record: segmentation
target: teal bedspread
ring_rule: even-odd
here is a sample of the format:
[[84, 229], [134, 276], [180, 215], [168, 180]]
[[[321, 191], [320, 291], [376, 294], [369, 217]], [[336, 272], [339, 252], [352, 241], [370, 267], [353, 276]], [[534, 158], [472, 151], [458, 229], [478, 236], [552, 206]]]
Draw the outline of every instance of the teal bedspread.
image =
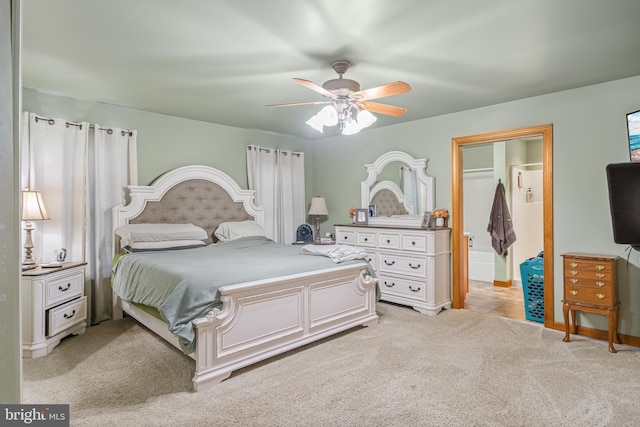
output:
[[[327, 257], [302, 255], [300, 246], [280, 244], [264, 237], [247, 237], [225, 243], [221, 243], [193, 249], [128, 254], [119, 258], [114, 266], [113, 287], [115, 293], [124, 300], [157, 308], [167, 323], [170, 331], [179, 337], [179, 342], [184, 353], [189, 354], [195, 350], [195, 333], [192, 320], [203, 316], [212, 309], [221, 305], [219, 298], [218, 287], [298, 273], [332, 268], [337, 265]], [[366, 263], [370, 275], [375, 278], [375, 273], [365, 260], [352, 260], [340, 264]]]

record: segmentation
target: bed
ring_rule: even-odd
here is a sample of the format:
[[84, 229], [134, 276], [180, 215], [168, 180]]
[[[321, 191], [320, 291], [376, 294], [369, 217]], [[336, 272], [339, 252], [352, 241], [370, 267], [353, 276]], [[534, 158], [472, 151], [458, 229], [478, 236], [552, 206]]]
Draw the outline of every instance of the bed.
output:
[[[369, 273], [369, 265], [363, 261], [354, 261], [347, 263], [333, 263], [312, 270], [285, 274], [269, 278], [258, 278], [245, 282], [219, 286], [219, 305], [191, 321], [195, 335], [193, 351], [187, 354], [195, 360], [194, 390], [199, 391], [223, 381], [235, 370], [357, 326], [368, 326], [376, 324], [378, 319], [375, 309], [377, 280]], [[114, 244], [112, 249], [117, 257], [128, 257], [122, 254], [120, 236], [115, 230], [130, 224], [192, 224], [206, 231], [205, 244], [217, 243], [215, 232], [221, 224], [249, 221], [262, 225], [263, 215], [261, 208], [254, 204], [254, 191], [241, 189], [225, 172], [206, 166], [185, 166], [165, 173], [149, 186], [129, 186], [129, 205], [113, 207]], [[122, 298], [113, 292], [113, 318], [118, 319], [127, 314], [179, 349], [184, 349], [178, 336], [169, 331], [167, 323], [150, 309]], [[207, 249], [182, 249], [181, 253]]]

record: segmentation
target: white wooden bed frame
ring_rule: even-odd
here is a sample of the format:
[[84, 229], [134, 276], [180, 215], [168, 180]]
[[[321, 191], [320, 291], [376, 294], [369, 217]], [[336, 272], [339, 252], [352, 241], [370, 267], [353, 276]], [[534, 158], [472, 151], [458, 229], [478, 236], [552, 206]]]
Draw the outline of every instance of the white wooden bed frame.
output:
[[[377, 323], [378, 319], [375, 308], [377, 280], [367, 275], [364, 265], [337, 265], [333, 269], [286, 276], [219, 288], [223, 305], [193, 321], [196, 331], [196, 350], [190, 355], [196, 362], [193, 384], [195, 390], [199, 391], [216, 384], [229, 377], [232, 371], [360, 325], [369, 326]], [[254, 205], [254, 191], [241, 189], [226, 173], [206, 166], [186, 166], [168, 172], [159, 178], [150, 186], [129, 186], [131, 203], [113, 208], [113, 223], [114, 229], [129, 222], [141, 214], [149, 201], [158, 201], [175, 185], [193, 179], [210, 181], [224, 188], [234, 202], [242, 202], [247, 213], [262, 225], [262, 209]], [[179, 349], [178, 339], [169, 331], [165, 323], [114, 294], [113, 319], [122, 318], [125, 312]], [[114, 234], [114, 254], [119, 250], [119, 239]]]

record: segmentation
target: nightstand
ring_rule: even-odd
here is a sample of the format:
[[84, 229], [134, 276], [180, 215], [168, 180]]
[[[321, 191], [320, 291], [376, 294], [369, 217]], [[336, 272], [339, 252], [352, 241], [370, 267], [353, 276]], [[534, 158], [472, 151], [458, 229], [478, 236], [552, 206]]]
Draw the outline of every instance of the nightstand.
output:
[[84, 294], [85, 270], [86, 263], [69, 262], [62, 263], [60, 267], [50, 268], [39, 267], [23, 272], [21, 284], [22, 296], [22, 341], [23, 357], [40, 357], [48, 354], [67, 335], [84, 333], [86, 329], [87, 307], [87, 298]]
[[[579, 253], [563, 253], [564, 287], [563, 314], [565, 326], [565, 335], [564, 342], [570, 342], [570, 333], [577, 333], [575, 310], [600, 314], [608, 316], [608, 343], [610, 352], [616, 353], [613, 343], [620, 343], [618, 332], [619, 312], [619, 304], [617, 294], [617, 256]], [[569, 312], [573, 321], [572, 325], [569, 320]]]

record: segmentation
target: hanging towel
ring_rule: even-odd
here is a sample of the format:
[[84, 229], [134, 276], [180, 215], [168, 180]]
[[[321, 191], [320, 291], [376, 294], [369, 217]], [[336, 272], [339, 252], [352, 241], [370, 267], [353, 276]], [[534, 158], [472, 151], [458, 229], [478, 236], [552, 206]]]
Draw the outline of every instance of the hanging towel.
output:
[[487, 230], [491, 236], [492, 246], [497, 253], [502, 256], [506, 256], [508, 247], [512, 245], [516, 241], [516, 237], [511, 218], [506, 201], [504, 185], [499, 181], [496, 190]]

